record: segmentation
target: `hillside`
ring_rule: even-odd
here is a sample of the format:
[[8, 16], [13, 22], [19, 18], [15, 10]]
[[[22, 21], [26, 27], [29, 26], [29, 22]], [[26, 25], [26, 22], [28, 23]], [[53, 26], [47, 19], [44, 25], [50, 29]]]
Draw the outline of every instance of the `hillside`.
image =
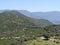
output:
[[[32, 18], [33, 17], [32, 13], [28, 12], [30, 11], [22, 10], [14, 10], [20, 13], [19, 15], [18, 13], [18, 15], [22, 16], [20, 14], [23, 14], [22, 15], [26, 20], [27, 18], [30, 22], [34, 23], [32, 24], [38, 26], [43, 27], [48, 26], [53, 24], [53, 23], [49, 21], [44, 19], [40, 19]], [[0, 10], [0, 13], [7, 12], [11, 11], [9, 10]]]
[[[13, 10], [9, 11], [5, 11], [1, 13], [0, 14], [0, 38], [2, 42], [0, 42], [1, 45], [6, 45], [4, 44], [9, 45], [13, 43], [14, 44], [18, 45], [17, 44], [23, 44], [25, 41], [35, 38], [35, 36], [37, 36], [42, 30], [43, 32], [42, 28], [38, 27], [25, 16], [17, 11]], [[35, 26], [35, 27], [34, 28], [34, 26]], [[41, 31], [40, 32], [40, 30], [41, 30]], [[13, 41], [14, 42], [12, 42], [12, 41]], [[8, 42], [8, 43], [7, 44], [7, 42]], [[16, 43], [16, 42], [17, 42], [18, 43]]]
[[[5, 11], [1, 13], [0, 14], [0, 38], [2, 41], [1, 43], [0, 41], [1, 45], [7, 44], [6, 45], [13, 45], [11, 44], [17, 45], [22, 44], [20, 45], [24, 44], [24, 45], [27, 43], [23, 43], [30, 40], [36, 39], [36, 37], [45, 36], [51, 37], [52, 36], [58, 36], [59, 38], [60, 34], [59, 36], [60, 32], [59, 30], [60, 30], [59, 26], [60, 28], [60, 25], [52, 25], [52, 23], [47, 20], [41, 19], [36, 19], [28, 17], [23, 14], [22, 14], [19, 12], [15, 10], [8, 10], [10, 11]], [[12, 43], [12, 41], [13, 41], [13, 42]], [[7, 42], [8, 42], [9, 43], [7, 43]]]
[[5, 11], [2, 13], [0, 13], [0, 38], [5, 37], [11, 37], [9, 38], [14, 37], [18, 37], [22, 38], [23, 36], [23, 39], [27, 37], [31, 37], [32, 36], [33, 38], [33, 35], [37, 36], [40, 32], [40, 30], [43, 31], [41, 27], [38, 27], [36, 26], [37, 22], [36, 24], [32, 23], [35, 21], [32, 22], [31, 18], [29, 18], [25, 16], [17, 11], [13, 11], [15, 10], [11, 11]]
[[32, 18], [39, 19], [43, 19], [48, 20], [53, 23], [56, 24], [60, 24], [60, 19], [59, 21], [60, 17], [60, 11], [54, 11], [42, 12], [30, 12], [26, 10], [21, 10], [19, 11], [27, 16], [31, 17]]
[[[20, 13], [22, 13], [24, 15], [29, 17], [27, 17], [29, 19], [29, 21], [33, 22], [36, 26], [45, 27], [45, 26], [48, 26], [54, 24], [48, 20], [45, 19], [38, 19], [38, 18], [34, 18], [36, 16], [32, 15], [32, 12], [26, 11], [26, 10], [19, 10]], [[36, 15], [37, 16], [37, 15]], [[41, 17], [40, 18], [41, 18]]]
[[53, 25], [49, 26], [47, 26], [43, 29], [49, 34], [47, 35], [54, 36], [60, 36], [60, 25]]
[[[6, 12], [0, 13], [0, 36], [2, 37], [2, 36], [7, 36], [7, 35], [10, 35], [10, 36], [18, 36], [20, 32], [23, 34], [22, 32], [23, 32], [23, 29], [26, 28], [27, 26], [30, 26], [34, 24], [27, 19], [26, 16], [22, 15], [22, 14], [16, 11], [5, 11]], [[1, 35], [1, 34], [3, 34]], [[22, 31], [22, 32], [21, 31]]]
[[[43, 27], [48, 26], [53, 24], [47, 20], [41, 19], [36, 19], [28, 17], [23, 14], [22, 14], [19, 12], [15, 10], [6, 10], [1, 13], [0, 14], [0, 33], [1, 37], [5, 36], [9, 36], [7, 35], [12, 36], [23, 36], [24, 34], [30, 32], [31, 31], [32, 33], [32, 31], [34, 32], [31, 34], [35, 33], [38, 34], [38, 32], [38, 31], [41, 32], [38, 30], [42, 29], [39, 27]], [[24, 31], [26, 28], [26, 32]], [[37, 32], [35, 32], [33, 30], [37, 31]], [[34, 29], [34, 27], [35, 27], [35, 28]], [[25, 32], [26, 33], [24, 33], [24, 32]], [[2, 35], [1, 36], [1, 34], [2, 34]], [[28, 35], [29, 35], [30, 34], [28, 34]], [[28, 32], [27, 32], [27, 31], [28, 31]], [[27, 35], [27, 34], [26, 34], [26, 35]]]
[[38, 19], [42, 18], [40, 19], [46, 19], [56, 24], [60, 24], [60, 19], [59, 21], [60, 17], [59, 19], [60, 15], [60, 11], [52, 11], [48, 12], [32, 12], [32, 14], [34, 17], [35, 18], [40, 18]]
[[39, 27], [43, 27], [53, 25], [53, 23], [47, 20], [43, 19], [38, 19], [32, 18], [30, 21], [34, 23], [35, 25]]

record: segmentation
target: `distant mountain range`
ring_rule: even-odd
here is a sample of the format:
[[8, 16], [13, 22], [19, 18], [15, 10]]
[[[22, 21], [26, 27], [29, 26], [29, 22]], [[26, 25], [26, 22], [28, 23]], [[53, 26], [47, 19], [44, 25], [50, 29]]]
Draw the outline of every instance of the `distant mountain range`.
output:
[[22, 10], [18, 11], [21, 12], [21, 13], [32, 18], [41, 19], [45, 19], [50, 21], [55, 24], [60, 24], [60, 11], [56, 11], [44, 12], [30, 12], [26, 10]]

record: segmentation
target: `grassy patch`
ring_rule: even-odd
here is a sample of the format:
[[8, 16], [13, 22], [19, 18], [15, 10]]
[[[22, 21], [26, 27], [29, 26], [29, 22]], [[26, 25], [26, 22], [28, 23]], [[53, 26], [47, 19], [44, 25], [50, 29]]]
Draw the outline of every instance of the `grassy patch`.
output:
[[58, 40], [57, 41], [57, 38], [55, 42], [51, 40], [45, 41], [39, 38], [35, 39], [37, 40], [33, 40], [27, 41], [27, 45], [60, 45], [60, 40]]
[[3, 39], [5, 40], [0, 40], [0, 45], [10, 45], [11, 43], [15, 43], [17, 41], [13, 39]]

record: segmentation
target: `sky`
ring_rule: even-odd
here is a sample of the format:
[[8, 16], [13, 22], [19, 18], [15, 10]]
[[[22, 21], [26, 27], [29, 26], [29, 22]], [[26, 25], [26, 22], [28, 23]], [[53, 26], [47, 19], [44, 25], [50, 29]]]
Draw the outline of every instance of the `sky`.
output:
[[60, 11], [60, 0], [0, 0], [0, 10], [27, 10], [33, 12], [40, 11], [44, 12], [49, 11]]

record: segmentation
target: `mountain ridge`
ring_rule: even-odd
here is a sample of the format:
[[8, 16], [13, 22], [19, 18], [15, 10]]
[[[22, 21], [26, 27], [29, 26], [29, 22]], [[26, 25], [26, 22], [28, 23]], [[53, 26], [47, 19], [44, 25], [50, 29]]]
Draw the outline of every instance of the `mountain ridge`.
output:
[[[48, 12], [29, 12], [29, 15], [27, 15], [27, 11], [24, 10], [21, 10], [25, 12], [22, 12], [20, 11], [22, 14], [25, 14], [27, 16], [31, 17], [31, 18], [36, 18], [36, 19], [45, 19], [45, 20], [49, 20], [51, 22], [55, 24], [60, 24], [60, 20], [59, 19], [60, 19], [60, 11], [48, 11]], [[26, 13], [25, 13], [26, 12]]]
[[[14, 15], [20, 15], [20, 16], [20, 17], [24, 17], [24, 18], [29, 20], [31, 22], [35, 24], [33, 25], [40, 26], [46, 26], [51, 25], [53, 24], [49, 21], [44, 19], [37, 19], [30, 17], [25, 14], [21, 13], [25, 11], [26, 11], [26, 10], [22, 11], [22, 12], [18, 10], [5, 10], [1, 13], [9, 13], [7, 14], [11, 13]], [[23, 15], [21, 16], [20, 13], [21, 14]], [[47, 23], [48, 21], [48, 25]], [[28, 12], [29, 11], [27, 11], [27, 12]], [[12, 12], [13, 12], [14, 13], [12, 13]], [[29, 15], [29, 14], [28, 13], [28, 15]]]

